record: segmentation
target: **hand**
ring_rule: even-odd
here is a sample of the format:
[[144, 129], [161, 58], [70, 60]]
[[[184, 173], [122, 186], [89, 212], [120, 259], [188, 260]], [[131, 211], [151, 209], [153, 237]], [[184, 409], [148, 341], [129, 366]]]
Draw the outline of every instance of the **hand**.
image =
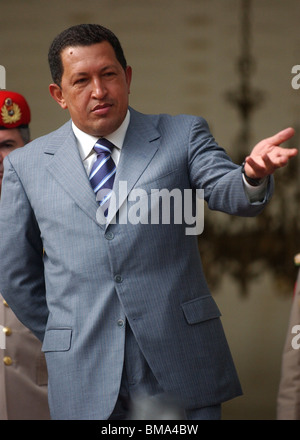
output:
[[284, 166], [288, 163], [289, 159], [297, 155], [299, 151], [295, 148], [289, 149], [278, 146], [294, 136], [295, 132], [293, 128], [286, 128], [273, 136], [260, 141], [253, 149], [250, 155], [245, 160], [245, 165], [244, 169], [247, 176], [253, 179], [260, 179], [272, 174], [279, 168]]

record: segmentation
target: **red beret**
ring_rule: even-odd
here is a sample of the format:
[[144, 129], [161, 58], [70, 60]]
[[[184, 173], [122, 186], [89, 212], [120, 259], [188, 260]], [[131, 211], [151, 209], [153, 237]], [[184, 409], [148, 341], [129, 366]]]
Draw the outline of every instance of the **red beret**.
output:
[[22, 125], [28, 125], [31, 119], [30, 109], [25, 99], [22, 95], [15, 92], [4, 90], [0, 90], [0, 129], [5, 128], [9, 129], [18, 127]]

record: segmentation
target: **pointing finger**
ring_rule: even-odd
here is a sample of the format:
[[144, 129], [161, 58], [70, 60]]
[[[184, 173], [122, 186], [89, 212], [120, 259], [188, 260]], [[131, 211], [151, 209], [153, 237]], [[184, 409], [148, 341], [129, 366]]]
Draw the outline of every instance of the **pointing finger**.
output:
[[294, 136], [295, 132], [295, 130], [291, 127], [289, 127], [266, 139], [268, 142], [274, 145], [279, 145], [284, 142], [285, 142], [289, 139]]

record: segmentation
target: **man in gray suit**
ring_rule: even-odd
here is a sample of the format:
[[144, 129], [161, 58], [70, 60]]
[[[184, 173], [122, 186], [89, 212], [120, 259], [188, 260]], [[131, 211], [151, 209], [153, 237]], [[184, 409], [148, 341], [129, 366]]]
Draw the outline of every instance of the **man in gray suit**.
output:
[[[49, 60], [53, 81], [49, 92], [63, 109], [68, 109], [72, 120], [56, 131], [34, 141], [23, 149], [11, 154], [6, 160], [0, 215], [0, 290], [19, 318], [42, 340], [49, 373], [49, 400], [52, 419], [127, 419], [134, 396], [167, 396], [183, 407], [186, 419], [219, 419], [222, 402], [241, 394], [241, 388], [221, 324], [219, 310], [210, 293], [202, 270], [196, 235], [188, 234], [185, 216], [178, 222], [178, 213], [186, 205], [169, 202], [170, 213], [168, 223], [160, 211], [163, 200], [156, 195], [176, 189], [182, 194], [202, 189], [209, 208], [243, 216], [254, 216], [260, 213], [271, 196], [273, 183], [271, 174], [297, 154], [297, 150], [280, 148], [280, 144], [294, 135], [293, 129], [289, 128], [257, 144], [242, 166], [235, 165], [213, 138], [204, 119], [191, 116], [143, 115], [128, 106], [132, 70], [127, 64], [119, 41], [112, 32], [98, 25], [78, 25], [63, 31], [53, 42], [49, 51]], [[147, 207], [149, 216], [138, 216]]]

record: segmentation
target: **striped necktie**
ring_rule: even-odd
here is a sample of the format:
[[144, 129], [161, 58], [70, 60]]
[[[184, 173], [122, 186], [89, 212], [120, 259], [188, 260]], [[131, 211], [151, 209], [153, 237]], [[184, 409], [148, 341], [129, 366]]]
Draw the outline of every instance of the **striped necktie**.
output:
[[95, 144], [94, 149], [97, 154], [97, 158], [91, 170], [89, 178], [92, 187], [96, 195], [96, 200], [98, 201], [104, 212], [105, 217], [107, 216], [110, 198], [112, 193], [112, 189], [116, 171], [116, 166], [111, 156], [112, 151], [114, 146], [111, 142], [104, 138], [100, 138]]

